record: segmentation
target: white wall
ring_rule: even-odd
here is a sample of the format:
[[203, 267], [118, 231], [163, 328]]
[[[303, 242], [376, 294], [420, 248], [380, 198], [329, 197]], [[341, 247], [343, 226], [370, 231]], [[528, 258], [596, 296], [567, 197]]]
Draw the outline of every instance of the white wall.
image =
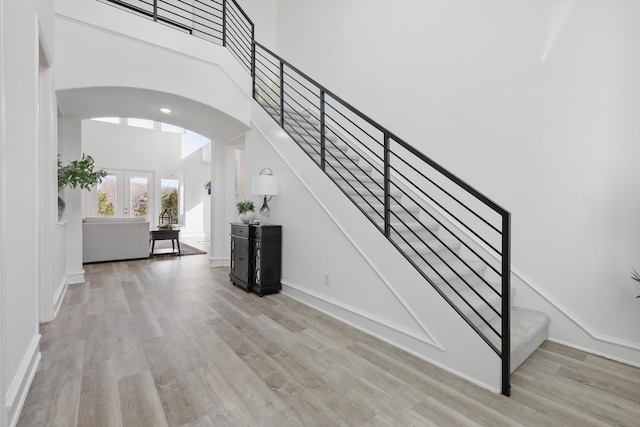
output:
[[[51, 151], [49, 144], [55, 146], [55, 128], [50, 124], [41, 128], [40, 123], [43, 116], [55, 116], [55, 97], [51, 86], [46, 93], [39, 93], [39, 36], [48, 47], [53, 46], [53, 2], [44, 1], [2, 1], [2, 18], [0, 25], [3, 42], [0, 92], [3, 96], [2, 147], [0, 199], [3, 245], [1, 282], [3, 297], [1, 311], [3, 331], [2, 363], [3, 405], [0, 425], [14, 425], [39, 359], [38, 306], [37, 302], [40, 266], [50, 265], [50, 259], [38, 259], [42, 242], [37, 234], [43, 226], [52, 227], [44, 218], [50, 218], [49, 206], [42, 205], [43, 200], [53, 200], [55, 194], [43, 196], [52, 186], [41, 166], [55, 171], [55, 165], [41, 165], [40, 161]], [[54, 233], [50, 227], [47, 233]]]
[[240, 0], [238, 3], [253, 22], [255, 27], [255, 39], [270, 49], [273, 50], [277, 48], [278, 5], [277, 0]]
[[92, 155], [98, 168], [145, 171], [154, 172], [155, 205], [154, 218], [149, 218], [152, 224], [157, 225], [157, 218], [160, 214], [159, 210], [160, 180], [162, 173], [175, 173], [184, 175], [184, 195], [185, 223], [180, 233], [208, 233], [210, 229], [210, 198], [203, 186], [210, 178], [210, 163], [203, 162], [200, 148], [182, 159], [182, 139], [180, 134], [130, 126], [123, 124], [116, 124], [87, 120], [82, 123], [82, 147], [84, 153]]
[[[553, 339], [596, 350], [599, 339], [614, 346], [597, 350], [640, 365], [640, 311], [638, 304], [639, 284], [630, 280], [631, 265], [640, 266], [640, 199], [637, 195], [638, 172], [633, 162], [640, 157], [638, 117], [640, 110], [640, 85], [636, 84], [640, 69], [640, 3], [621, 1], [510, 1], [369, 1], [353, 0], [337, 2], [279, 0], [278, 5], [278, 53], [512, 212], [513, 266], [544, 293], [552, 296], [563, 310], [598, 339], [584, 342], [552, 321], [550, 333]], [[527, 306], [528, 301], [516, 298], [516, 304]]]
[[[271, 215], [268, 222], [282, 225], [282, 274], [283, 292], [416, 355], [496, 392], [500, 390], [500, 360], [479, 337], [424, 280], [369, 221], [363, 221], [358, 210], [289, 137], [283, 135], [276, 122], [255, 103], [253, 111], [254, 129], [246, 135], [247, 178], [256, 175], [265, 167], [271, 168], [278, 181], [279, 194], [270, 201]], [[250, 195], [251, 178], [247, 180], [247, 191]], [[253, 196], [253, 200], [260, 206], [260, 197]], [[324, 282], [328, 273], [329, 283]]]

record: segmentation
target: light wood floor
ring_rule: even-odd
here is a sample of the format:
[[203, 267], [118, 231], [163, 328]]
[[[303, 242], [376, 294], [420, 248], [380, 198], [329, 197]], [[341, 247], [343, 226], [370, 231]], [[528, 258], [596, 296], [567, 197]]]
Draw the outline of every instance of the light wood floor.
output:
[[185, 257], [87, 265], [86, 283], [70, 286], [57, 319], [42, 326], [42, 359], [19, 421], [18, 426], [313, 426], [475, 426], [569, 426], [640, 425], [640, 370], [555, 344], [546, 343], [512, 377], [512, 398], [493, 394], [279, 294], [259, 298], [229, 284], [227, 268], [208, 268], [206, 255]]

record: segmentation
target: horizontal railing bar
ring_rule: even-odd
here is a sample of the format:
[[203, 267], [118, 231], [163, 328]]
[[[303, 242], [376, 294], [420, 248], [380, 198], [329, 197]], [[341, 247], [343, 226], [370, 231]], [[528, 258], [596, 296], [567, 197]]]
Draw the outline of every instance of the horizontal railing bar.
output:
[[320, 94], [319, 96], [320, 91], [317, 93], [312, 90], [305, 85], [297, 79], [295, 75], [288, 72], [286, 68], [285, 69], [285, 75], [289, 77], [289, 78], [297, 83], [301, 87], [305, 89], [315, 96], [319, 100], [320, 98]]
[[227, 38], [227, 46], [232, 47], [233, 47], [233, 51], [239, 56], [243, 56], [242, 57], [247, 63], [251, 62], [251, 53], [241, 49], [232, 38], [228, 37]]
[[[212, 16], [219, 19], [223, 19], [221, 15], [216, 15], [216, 14], [204, 9], [198, 7], [189, 3], [187, 3], [183, 1], [180, 2], [183, 4], [193, 7], [194, 10], [197, 10], [203, 12], [208, 15]], [[181, 10], [182, 10], [191, 15], [206, 19], [207, 17], [198, 14], [193, 12], [191, 12], [187, 9], [177, 8]], [[218, 12], [222, 12], [222, 10], [217, 10], [219, 9], [211, 8]], [[175, 7], [172, 3], [167, 3], [171, 6]], [[214, 21], [209, 20], [210, 22], [215, 23]], [[169, 10], [167, 9], [162, 9], [165, 10]]]
[[501, 356], [501, 352], [488, 338], [467, 316], [431, 279], [399, 246], [396, 242], [391, 239], [388, 239], [390, 242], [418, 272], [448, 303], [460, 316], [485, 342], [498, 356]]
[[[269, 80], [268, 82], [263, 80], [262, 77], [261, 77], [256, 74], [256, 79], [265, 84], [266, 85], [270, 84], [268, 83], [273, 83], [273, 82]], [[265, 92], [262, 96], [268, 96], [272, 101], [277, 102], [278, 102], [276, 98], [275, 100], [269, 93]]]
[[279, 80], [279, 73], [276, 73], [276, 70], [270, 67], [261, 60], [265, 60], [275, 67], [279, 66], [276, 64], [271, 63], [268, 58], [263, 57], [256, 54], [256, 63], [264, 66], [263, 67], [262, 69], [261, 69], [256, 66], [257, 70], [264, 72], [265, 70], [270, 72], [274, 77], [273, 83], [277, 83]]
[[[360, 143], [361, 146], [366, 149], [369, 153], [377, 158], [382, 162], [383, 160], [381, 156], [370, 148], [369, 146], [361, 141], [355, 136], [347, 129], [345, 127], [330, 116], [328, 116], [331, 121], [331, 126], [336, 126]], [[351, 147], [345, 140], [340, 137], [343, 141], [343, 142]], [[356, 151], [358, 150], [353, 150]]]
[[[396, 155], [395, 158], [399, 160], [417, 173], [441, 191], [448, 196], [454, 201], [471, 213], [486, 224], [491, 228], [498, 234], [500, 235], [501, 231], [499, 230], [485, 219], [480, 216], [474, 212], [467, 206], [430, 178], [426, 176], [421, 172], [417, 170], [414, 166], [409, 163], [404, 159]], [[456, 216], [449, 212], [448, 213], [453, 217], [461, 223], [464, 224], [466, 228], [470, 229], [463, 221], [459, 220]], [[393, 167], [394, 170], [399, 174], [401, 173], [397, 168]], [[492, 247], [499, 255], [500, 251]], [[420, 189], [421, 192], [426, 195], [424, 190]], [[407, 179], [403, 174], [402, 177]], [[438, 202], [438, 206], [443, 207], [439, 204]]]
[[[483, 264], [499, 275], [501, 274], [498, 271], [463, 240], [459, 236], [449, 229], [446, 225], [427, 210], [423, 209], [420, 211], [423, 212], [427, 215], [456, 239], [456, 241], [472, 252]], [[462, 257], [450, 248], [438, 237], [435, 234], [434, 237], [442, 244], [449, 249], [452, 254], [468, 268], [473, 271], [478, 278], [483, 282], [495, 293], [499, 296], [500, 294], [488, 281], [468, 265]], [[408, 210], [398, 201], [392, 196], [398, 205], [402, 206], [405, 211], [409, 215], [424, 228], [429, 229], [421, 220]], [[407, 197], [417, 205], [419, 206], [412, 196], [410, 195], [401, 188], [394, 184], [394, 185], [402, 194], [402, 195]], [[420, 239], [422, 243], [426, 243]]]
[[250, 56], [247, 57], [247, 53], [241, 51], [239, 52], [238, 53], [238, 49], [232, 39], [231, 39], [227, 37], [227, 46], [232, 52], [236, 54], [236, 56], [242, 58], [241, 63], [243, 59], [244, 63], [250, 63]]
[[[375, 198], [379, 200], [372, 191], [359, 180], [357, 176], [356, 176], [347, 168], [345, 166], [330, 150], [326, 151], [333, 157], [335, 161], [345, 168], [345, 170], [349, 171], [354, 178], [367, 190], [368, 190], [371, 195]], [[290, 126], [289, 126], [299, 137], [304, 139], [304, 138], [294, 127]], [[331, 163], [330, 165], [339, 176], [344, 179], [344, 177]], [[345, 178], [344, 182], [351, 186], [353, 190], [357, 191], [356, 187], [353, 187]], [[294, 121], [298, 123], [296, 119], [294, 118], [285, 110], [286, 114]], [[294, 136], [290, 134], [289, 136], [300, 145], [300, 143]], [[313, 147], [312, 148], [310, 144], [308, 144], [317, 154], [321, 153]], [[344, 152], [338, 147], [333, 146], [335, 147], [335, 148], [344, 154]], [[365, 199], [363, 199], [363, 200], [373, 208], [373, 206]], [[335, 184], [339, 187], [341, 187], [342, 186], [338, 185], [336, 181], [331, 177]], [[308, 135], [310, 136], [316, 141], [318, 140], [313, 137], [314, 136]], [[285, 129], [284, 128], [285, 132], [289, 133], [289, 130]], [[299, 127], [304, 130], [305, 128], [303, 127]], [[360, 171], [364, 172], [363, 170]], [[357, 163], [356, 166], [358, 166]]]
[[249, 17], [240, 6], [237, 2], [236, 0], [230, 0], [238, 11], [242, 14], [246, 21], [253, 27], [254, 25], [252, 21]]
[[402, 157], [401, 157], [396, 153], [394, 153], [394, 157], [402, 162], [412, 169], [421, 176], [435, 186], [445, 194], [455, 201], [462, 207], [482, 221], [499, 234], [502, 233], [496, 227], [471, 209], [465, 204], [459, 200], [454, 196], [433, 180], [420, 171]]
[[285, 60], [281, 58], [266, 47], [255, 41], [255, 43], [298, 73], [327, 94], [356, 114], [362, 119], [382, 132], [388, 134], [389, 137], [409, 151], [421, 160], [427, 163], [435, 169], [475, 197], [482, 201], [493, 210], [499, 213], [506, 213], [507, 211], [480, 192], [416, 149], [412, 146], [408, 144], [378, 123], [374, 121], [328, 89], [321, 85]]
[[[285, 81], [284, 83], [285, 87], [289, 87], [309, 103], [312, 104], [312, 101], [307, 98], [301, 93], [291, 86]], [[289, 99], [294, 99], [290, 96], [289, 94]]]
[[[439, 271], [435, 268], [418, 252], [414, 250], [414, 251], [421, 260], [426, 263], [429, 268], [440, 277], [441, 280], [479, 317], [499, 338], [501, 334], [469, 303], [454, 286], [449, 283]], [[392, 224], [391, 227], [394, 232], [408, 244], [410, 243], [395, 228]], [[473, 289], [457, 272], [446, 264], [449, 269], [455, 273], [469, 288]], [[413, 262], [412, 262], [418, 271], [424, 271]], [[487, 305], [491, 306], [482, 296], [478, 295]], [[434, 288], [440, 288], [432, 282], [430, 282]], [[442, 260], [438, 254], [434, 253], [438, 258]], [[400, 252], [404, 252], [401, 249]], [[408, 257], [406, 258], [410, 259], [412, 258]]]
[[[486, 303], [488, 304], [484, 298], [475, 290], [473, 286], [467, 282], [457, 270], [453, 268], [437, 254], [435, 254], [443, 263], [450, 270], [469, 288], [479, 297]], [[416, 232], [405, 223], [402, 219], [398, 217], [398, 219], [402, 225], [406, 227], [410, 232], [424, 244], [427, 245]], [[422, 226], [434, 237], [441, 243], [444, 244], [431, 230], [419, 221]], [[459, 259], [468, 269], [479, 277], [480, 277], [475, 270], [468, 265], [465, 261], [459, 258]], [[481, 279], [490, 287], [488, 288], [494, 289], [482, 278]], [[428, 262], [427, 264], [433, 269], [433, 268]], [[412, 246], [409, 244], [410, 248]]]
[[243, 37], [244, 41], [251, 46], [251, 36], [250, 27], [245, 27], [239, 19], [232, 13], [227, 13], [227, 17], [229, 21], [235, 24], [235, 26], [230, 26], [232, 27], [228, 28], [234, 30], [238, 35]]
[[[481, 236], [474, 231], [469, 227], [446, 207], [436, 200], [429, 194], [419, 187], [416, 187], [416, 191], [420, 192], [424, 196], [435, 204], [446, 213], [462, 225], [484, 243], [499, 255], [501, 255], [501, 252], [488, 242]], [[396, 167], [391, 166], [394, 172], [394, 174], [410, 182], [411, 182], [402, 172], [395, 168]], [[419, 205], [421, 205], [407, 193], [405, 193], [413, 202]], [[454, 234], [449, 229], [448, 231]]]
[[[203, 5], [204, 7], [208, 7], [218, 12], [223, 13], [222, 4], [217, 3], [213, 1], [205, 2], [201, 0], [195, 0], [195, 4], [196, 3]], [[219, 8], [215, 7], [219, 5]]]
[[[332, 109], [349, 122], [356, 127], [370, 138], [380, 146], [382, 147], [383, 145], [377, 138], [373, 136], [367, 131], [363, 129], [357, 124], [345, 115], [328, 101], [327, 100], [327, 105], [331, 107]], [[359, 138], [353, 137], [357, 139]]]

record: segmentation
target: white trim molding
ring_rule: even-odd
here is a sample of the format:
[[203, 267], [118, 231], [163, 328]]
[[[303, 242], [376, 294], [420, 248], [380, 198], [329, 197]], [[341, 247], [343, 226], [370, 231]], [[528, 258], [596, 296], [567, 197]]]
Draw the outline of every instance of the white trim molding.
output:
[[[603, 334], [597, 331], [581, 318], [560, 302], [527, 276], [516, 268], [512, 266], [512, 274], [565, 317], [584, 332], [592, 339], [603, 343], [635, 351], [640, 352], [640, 344], [638, 343]], [[600, 355], [629, 364], [640, 366], [640, 364], [608, 354], [603, 353], [590, 348], [580, 347], [562, 340], [558, 340], [554, 338], [550, 338], [550, 340], [585, 351]]]
[[53, 318], [52, 320], [56, 318], [59, 310], [61, 306], [68, 287], [68, 279], [65, 275], [61, 280], [54, 295], [53, 302]]
[[5, 408], [4, 413], [7, 418], [9, 426], [14, 426], [17, 422], [19, 416], [27, 396], [31, 384], [35, 375], [41, 356], [39, 349], [39, 344], [41, 336], [38, 334], [33, 337], [31, 342], [15, 376], [7, 391], [4, 404]]
[[72, 272], [67, 274], [67, 284], [75, 284], [84, 283], [85, 281], [85, 272], [86, 271], [82, 270], [78, 272]]
[[282, 293], [292, 298], [318, 310], [351, 326], [375, 337], [391, 344], [397, 347], [397, 342], [390, 342], [384, 335], [373, 332], [381, 327], [395, 334], [400, 334], [413, 340], [415, 340], [433, 347], [442, 351], [446, 351], [444, 347], [428, 333], [421, 333], [411, 330], [404, 326], [389, 321], [373, 314], [309, 290], [301, 286], [285, 281], [281, 281], [283, 286]]
[[219, 267], [230, 266], [230, 258], [228, 257], [219, 257], [213, 258], [215, 257], [209, 257], [209, 266], [212, 267]]
[[345, 237], [375, 273], [411, 317], [419, 326], [427, 337], [429, 337], [429, 341], [436, 347], [443, 350], [443, 346], [438, 341], [420, 318], [406, 301], [402, 298], [400, 294], [378, 267], [352, 237], [315, 192], [311, 188], [299, 173], [297, 169], [288, 161], [280, 150], [276, 147], [272, 141], [263, 131], [259, 125], [252, 120], [252, 125], [270, 145], [275, 152], [287, 166], [318, 204]]

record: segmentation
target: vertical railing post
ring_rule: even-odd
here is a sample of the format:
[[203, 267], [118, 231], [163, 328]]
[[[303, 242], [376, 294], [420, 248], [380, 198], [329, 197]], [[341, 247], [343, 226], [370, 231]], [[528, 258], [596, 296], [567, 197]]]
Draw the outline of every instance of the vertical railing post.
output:
[[326, 159], [326, 139], [325, 107], [325, 91], [321, 89], [320, 94], [320, 132], [321, 136], [320, 145], [320, 166], [322, 171], [325, 171]]
[[257, 100], [256, 76], [256, 45], [254, 37], [253, 26], [252, 24], [252, 34], [251, 57], [251, 65], [252, 87], [252, 93], [253, 99]]
[[511, 339], [510, 329], [511, 295], [510, 276], [511, 272], [510, 265], [510, 213], [503, 211], [502, 216], [502, 308], [501, 306], [502, 319], [501, 331], [502, 337], [501, 343], [502, 363], [502, 394], [506, 396], [510, 396], [510, 366], [511, 362], [510, 353], [510, 343]]
[[223, 0], [222, 3], [223, 8], [222, 9], [222, 46], [226, 48], [227, 27], [227, 0]]
[[390, 143], [389, 136], [385, 131], [384, 136], [383, 154], [384, 170], [384, 231], [385, 237], [390, 238], [391, 228], [390, 224], [391, 216], [391, 206], [390, 183]]
[[153, 3], [153, 16], [154, 22], [157, 22], [158, 18], [158, 0], [154, 0]]
[[281, 59], [280, 62], [280, 125], [284, 130], [284, 64]]

